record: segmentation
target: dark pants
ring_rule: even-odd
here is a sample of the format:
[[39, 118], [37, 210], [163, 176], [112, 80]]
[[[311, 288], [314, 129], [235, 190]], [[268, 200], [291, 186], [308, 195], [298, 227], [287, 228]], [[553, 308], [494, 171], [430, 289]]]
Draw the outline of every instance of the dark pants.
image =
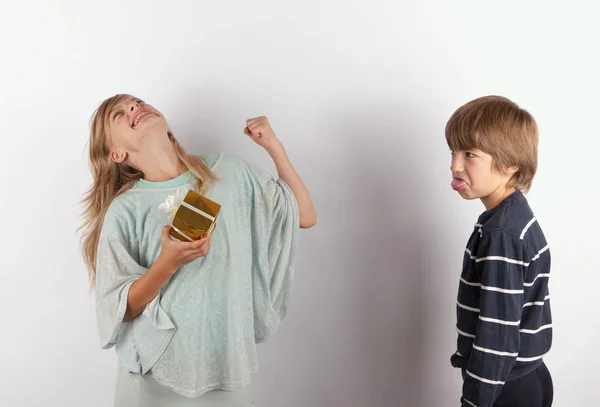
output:
[[506, 382], [503, 387], [493, 407], [551, 407], [554, 393], [552, 379], [549, 371], [543, 362], [536, 370], [520, 378]]

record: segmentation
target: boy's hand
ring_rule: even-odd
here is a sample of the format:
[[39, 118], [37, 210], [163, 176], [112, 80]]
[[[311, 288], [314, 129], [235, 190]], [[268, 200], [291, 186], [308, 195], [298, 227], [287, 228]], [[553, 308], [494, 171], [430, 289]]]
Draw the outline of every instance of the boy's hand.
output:
[[246, 121], [247, 126], [244, 130], [244, 133], [250, 137], [251, 139], [270, 153], [274, 149], [278, 147], [281, 143], [276, 136], [267, 118], [268, 117], [260, 116], [262, 117], [252, 118]]

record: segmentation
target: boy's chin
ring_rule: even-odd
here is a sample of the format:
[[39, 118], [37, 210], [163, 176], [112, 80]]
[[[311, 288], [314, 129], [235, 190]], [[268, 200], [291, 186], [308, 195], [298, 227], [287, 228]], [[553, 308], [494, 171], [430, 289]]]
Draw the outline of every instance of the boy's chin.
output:
[[471, 201], [474, 200], [481, 199], [481, 196], [480, 196], [472, 191], [470, 190], [459, 191], [458, 193], [463, 199]]

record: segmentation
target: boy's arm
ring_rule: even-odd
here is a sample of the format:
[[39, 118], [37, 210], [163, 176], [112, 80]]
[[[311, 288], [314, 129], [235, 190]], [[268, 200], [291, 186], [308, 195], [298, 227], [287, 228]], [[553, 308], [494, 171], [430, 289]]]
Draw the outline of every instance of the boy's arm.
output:
[[523, 249], [523, 242], [518, 238], [499, 230], [483, 236], [477, 254], [473, 253], [476, 258], [477, 270], [480, 276], [481, 286], [479, 317], [472, 352], [468, 360], [463, 388], [463, 406], [491, 407], [498, 396], [507, 378], [517, 359], [520, 348], [520, 333], [519, 328], [524, 300], [524, 289], [525, 263]]

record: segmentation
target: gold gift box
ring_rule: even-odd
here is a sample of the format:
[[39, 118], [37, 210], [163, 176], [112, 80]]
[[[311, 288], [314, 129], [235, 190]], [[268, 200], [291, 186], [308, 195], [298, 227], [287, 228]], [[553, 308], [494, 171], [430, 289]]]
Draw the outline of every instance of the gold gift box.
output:
[[172, 237], [180, 241], [194, 241], [204, 238], [214, 230], [216, 224], [216, 220], [222, 206], [211, 200], [192, 190], [190, 190], [179, 207], [174, 217], [170, 234]]

